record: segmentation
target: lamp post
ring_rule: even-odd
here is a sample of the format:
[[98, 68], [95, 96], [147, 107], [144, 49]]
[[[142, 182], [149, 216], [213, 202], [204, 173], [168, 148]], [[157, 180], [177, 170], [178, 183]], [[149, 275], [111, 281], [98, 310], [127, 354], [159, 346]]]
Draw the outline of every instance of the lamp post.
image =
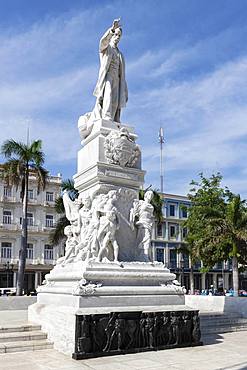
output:
[[14, 265], [12, 263], [11, 265], [9, 261], [7, 261], [6, 264], [3, 265], [5, 269], [4, 271], [6, 272], [7, 278], [7, 289], [9, 286], [9, 274], [13, 272]]
[[184, 286], [184, 259], [182, 254], [180, 261], [181, 273], [181, 286]]

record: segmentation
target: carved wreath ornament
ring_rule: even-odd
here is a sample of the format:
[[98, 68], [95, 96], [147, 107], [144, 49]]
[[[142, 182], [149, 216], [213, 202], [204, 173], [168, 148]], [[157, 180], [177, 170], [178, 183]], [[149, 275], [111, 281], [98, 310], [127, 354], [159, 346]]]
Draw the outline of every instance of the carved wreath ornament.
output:
[[126, 128], [122, 127], [119, 131], [111, 131], [109, 135], [106, 137], [104, 146], [105, 150], [105, 156], [108, 163], [119, 165], [123, 167], [134, 167], [138, 160], [140, 156], [140, 150], [137, 144], [130, 138], [130, 134]]

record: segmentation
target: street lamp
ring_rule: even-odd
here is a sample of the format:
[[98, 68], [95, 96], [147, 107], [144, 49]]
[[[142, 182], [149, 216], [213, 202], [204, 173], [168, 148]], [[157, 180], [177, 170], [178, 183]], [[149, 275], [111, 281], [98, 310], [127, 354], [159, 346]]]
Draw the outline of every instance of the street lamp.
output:
[[9, 286], [9, 274], [13, 272], [14, 266], [15, 265], [11, 264], [10, 263], [8, 260], [7, 263], [3, 265], [4, 267], [4, 271], [6, 272], [7, 278], [7, 289]]
[[182, 254], [180, 261], [181, 273], [182, 271], [181, 276], [181, 286], [184, 286], [184, 259]]

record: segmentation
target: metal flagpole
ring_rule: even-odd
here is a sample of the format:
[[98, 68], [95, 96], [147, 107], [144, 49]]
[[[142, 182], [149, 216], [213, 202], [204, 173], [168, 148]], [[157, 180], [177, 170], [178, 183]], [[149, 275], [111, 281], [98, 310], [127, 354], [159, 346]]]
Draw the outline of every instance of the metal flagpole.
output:
[[158, 139], [159, 137], [160, 149], [160, 188], [162, 194], [164, 190], [164, 183], [163, 166], [163, 152], [164, 136], [163, 129], [164, 128], [160, 127], [159, 132]]

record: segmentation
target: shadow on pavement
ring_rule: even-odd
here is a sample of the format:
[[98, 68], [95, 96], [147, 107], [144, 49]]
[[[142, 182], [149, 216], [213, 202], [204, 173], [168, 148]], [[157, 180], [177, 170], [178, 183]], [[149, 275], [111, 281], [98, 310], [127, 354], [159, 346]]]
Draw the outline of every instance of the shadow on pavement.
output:
[[237, 363], [239, 364], [232, 365], [229, 367], [220, 368], [219, 370], [247, 370], [247, 362], [243, 362], [241, 363]]
[[202, 340], [204, 346], [208, 345], [219, 344], [223, 342], [224, 340], [223, 336], [219, 334], [212, 334], [208, 335], [202, 336], [201, 340]]

